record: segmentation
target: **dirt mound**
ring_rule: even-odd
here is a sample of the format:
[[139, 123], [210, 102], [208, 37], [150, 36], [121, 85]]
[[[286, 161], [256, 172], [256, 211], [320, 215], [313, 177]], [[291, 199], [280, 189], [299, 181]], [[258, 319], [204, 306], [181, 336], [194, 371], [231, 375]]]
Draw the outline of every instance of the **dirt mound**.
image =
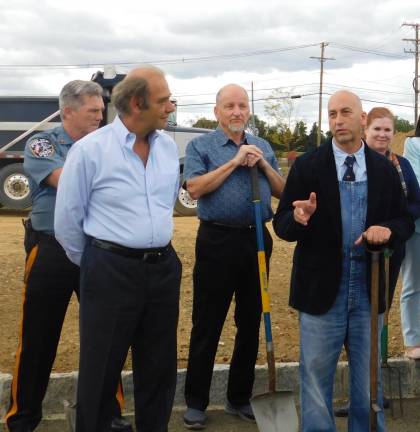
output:
[[400, 132], [396, 133], [393, 139], [391, 146], [393, 151], [399, 155], [403, 155], [404, 148], [404, 144], [407, 137], [408, 136], [412, 136], [414, 132], [414, 130], [406, 133], [402, 132]]

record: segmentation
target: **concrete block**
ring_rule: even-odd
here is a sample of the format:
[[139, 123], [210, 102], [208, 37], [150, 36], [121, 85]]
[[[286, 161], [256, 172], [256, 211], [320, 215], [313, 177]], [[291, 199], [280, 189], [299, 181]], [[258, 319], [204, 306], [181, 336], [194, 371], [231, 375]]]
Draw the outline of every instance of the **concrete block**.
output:
[[291, 362], [289, 363], [276, 363], [277, 377], [277, 389], [282, 390], [288, 390], [294, 392], [295, 394], [299, 394], [299, 362]]
[[411, 383], [410, 389], [412, 394], [416, 396], [420, 396], [420, 360], [403, 359], [404, 362], [409, 365], [409, 369], [411, 373], [410, 376], [410, 385]]
[[65, 399], [72, 403], [76, 398], [77, 379], [78, 373], [76, 372], [72, 372], [70, 373], [54, 373], [50, 379], [46, 395], [43, 402], [43, 412], [50, 414], [63, 413], [63, 400]]
[[6, 413], [7, 408], [8, 409], [10, 397], [10, 390], [12, 378], [13, 377], [9, 374], [5, 374], [0, 372], [0, 419], [3, 418]]
[[[77, 384], [77, 371], [72, 373], [52, 374], [43, 406], [45, 416], [63, 415], [63, 399], [74, 402]], [[394, 398], [398, 396], [398, 370], [401, 377], [401, 383], [404, 398], [420, 397], [420, 361], [413, 361], [405, 359], [390, 359], [392, 393]], [[297, 402], [299, 398], [299, 384], [298, 363], [278, 363], [276, 366], [277, 390], [289, 390], [293, 392]], [[210, 395], [210, 405], [224, 407], [226, 401], [226, 393], [229, 365], [221, 364], [214, 367], [213, 377]], [[334, 397], [339, 400], [348, 398], [349, 380], [347, 362], [339, 363], [335, 377], [334, 392]], [[4, 416], [9, 404], [11, 380], [11, 375], [0, 373], [0, 417]], [[122, 375], [125, 399], [125, 412], [134, 412], [132, 371], [124, 371]], [[268, 389], [267, 366], [256, 366], [253, 394], [264, 394]], [[174, 406], [182, 409], [185, 405], [184, 392], [186, 369], [179, 369], [177, 377], [177, 386]], [[388, 379], [388, 370], [382, 370], [385, 394], [389, 396]]]
[[186, 373], [186, 369], [178, 369], [177, 380], [175, 397], [174, 401], [174, 405], [185, 405], [184, 392]]
[[[212, 383], [210, 393], [210, 403], [213, 405], [219, 405], [224, 406], [226, 402], [226, 396], [228, 377], [229, 369], [229, 365], [219, 364], [214, 367]], [[181, 404], [185, 406], [185, 401]]]

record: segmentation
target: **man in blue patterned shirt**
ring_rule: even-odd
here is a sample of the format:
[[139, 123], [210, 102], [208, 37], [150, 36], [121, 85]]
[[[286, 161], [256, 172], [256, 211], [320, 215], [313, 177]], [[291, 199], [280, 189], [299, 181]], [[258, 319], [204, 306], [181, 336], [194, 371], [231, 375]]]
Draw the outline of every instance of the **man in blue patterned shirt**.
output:
[[[187, 428], [196, 430], [205, 428], [206, 418], [205, 411], [209, 402], [209, 392], [215, 356], [221, 332], [233, 295], [235, 295], [235, 321], [237, 328], [234, 351], [231, 361], [228, 385], [226, 411], [248, 421], [255, 421], [249, 401], [253, 387], [255, 363], [257, 358], [261, 309], [257, 256], [257, 249], [250, 175], [250, 167], [258, 165], [263, 222], [272, 219], [271, 196], [279, 198], [284, 186], [284, 181], [279, 172], [276, 158], [268, 142], [244, 132], [250, 113], [248, 96], [244, 88], [231, 83], [217, 93], [214, 112], [219, 124], [216, 131], [194, 138], [187, 147], [184, 174], [187, 189], [193, 199], [198, 199], [198, 215], [200, 222], [196, 245], [196, 260], [193, 279], [194, 283], [193, 326], [191, 334], [189, 358], [185, 389], [186, 404], [188, 408], [184, 416], [184, 423]], [[270, 234], [265, 227], [264, 234], [266, 255], [271, 256], [272, 242]]]

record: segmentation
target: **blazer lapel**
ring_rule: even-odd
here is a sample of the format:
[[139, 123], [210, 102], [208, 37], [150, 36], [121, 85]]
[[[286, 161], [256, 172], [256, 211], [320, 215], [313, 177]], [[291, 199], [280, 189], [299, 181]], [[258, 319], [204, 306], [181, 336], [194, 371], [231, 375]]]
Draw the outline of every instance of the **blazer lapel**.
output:
[[326, 201], [333, 223], [333, 228], [337, 235], [341, 240], [342, 232], [341, 210], [340, 203], [340, 196], [335, 161], [332, 149], [332, 145], [331, 140], [319, 148], [319, 155], [318, 160], [315, 165], [320, 183], [320, 186], [324, 194]]

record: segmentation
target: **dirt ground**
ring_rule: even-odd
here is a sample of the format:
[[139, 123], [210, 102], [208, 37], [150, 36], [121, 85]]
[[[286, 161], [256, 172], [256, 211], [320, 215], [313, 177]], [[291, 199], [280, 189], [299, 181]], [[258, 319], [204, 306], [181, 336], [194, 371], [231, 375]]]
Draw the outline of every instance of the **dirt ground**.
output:
[[[22, 242], [23, 238], [23, 229], [21, 221], [25, 214], [0, 209], [0, 260], [2, 269], [0, 273], [0, 372], [12, 373], [18, 339], [19, 324], [21, 315], [24, 257]], [[271, 294], [273, 333], [277, 361], [298, 361], [298, 325], [296, 312], [288, 307], [288, 292], [291, 264], [291, 256], [294, 245], [275, 238], [274, 242], [269, 289]], [[194, 261], [194, 244], [198, 221], [193, 217], [176, 217], [173, 243], [183, 264], [183, 272], [181, 293], [178, 350], [178, 368], [186, 367], [191, 326], [192, 292], [192, 272]], [[54, 368], [54, 372], [64, 372], [76, 370], [78, 366], [78, 308], [77, 301], [73, 295], [65, 322]], [[216, 363], [229, 363], [231, 355], [235, 332], [231, 309], [220, 340]], [[391, 312], [390, 325], [390, 356], [401, 356], [403, 349], [400, 329], [399, 308], [398, 301], [395, 301]], [[264, 335], [261, 331], [261, 346], [257, 364], [265, 364]], [[395, 299], [399, 298], [400, 284], [399, 282]], [[129, 359], [125, 367], [130, 368]]]

